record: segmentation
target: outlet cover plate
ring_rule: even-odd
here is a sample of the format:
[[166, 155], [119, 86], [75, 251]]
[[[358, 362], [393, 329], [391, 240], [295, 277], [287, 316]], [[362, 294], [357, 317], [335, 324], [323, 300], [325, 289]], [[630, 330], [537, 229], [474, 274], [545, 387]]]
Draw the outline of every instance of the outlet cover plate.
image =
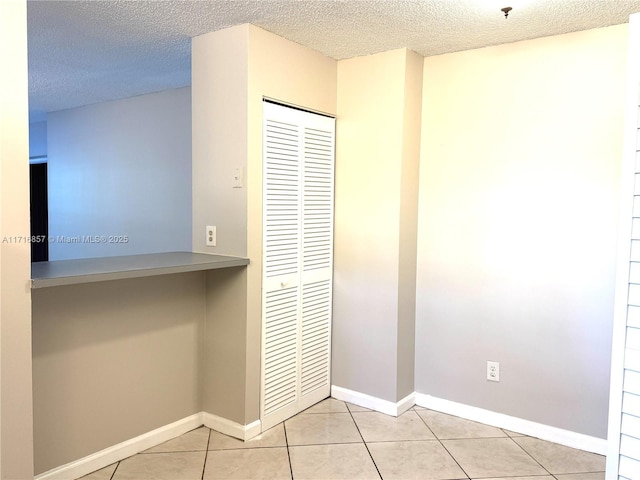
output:
[[209, 246], [216, 246], [217, 238], [216, 226], [206, 226], [206, 245]]
[[499, 362], [491, 361], [487, 361], [487, 380], [492, 381], [499, 382], [500, 380], [500, 371], [499, 366], [500, 368]]

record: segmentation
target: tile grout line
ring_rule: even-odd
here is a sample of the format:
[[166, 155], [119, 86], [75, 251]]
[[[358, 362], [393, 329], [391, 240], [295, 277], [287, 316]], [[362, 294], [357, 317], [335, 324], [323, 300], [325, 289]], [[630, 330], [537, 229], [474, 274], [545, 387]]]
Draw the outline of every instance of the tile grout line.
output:
[[344, 402], [346, 408], [351, 417], [358, 432], [368, 453], [381, 480], [383, 480], [382, 474], [381, 473], [370, 450], [368, 445], [363, 436], [357, 423], [354, 418], [353, 413], [347, 404], [347, 402]]
[[235, 451], [258, 450], [265, 450], [282, 448], [284, 445], [271, 445], [269, 446], [261, 446], [241, 447], [217, 448], [213, 448], [209, 451], [215, 452], [230, 451]]
[[467, 477], [469, 480], [471, 477], [462, 466], [454, 456], [447, 448], [443, 443], [441, 439], [437, 436], [429, 426], [426, 421], [418, 412], [414, 407], [411, 408], [416, 414], [433, 435], [434, 437], [442, 447], [458, 466], [461, 470]]
[[532, 459], [549, 475], [556, 479], [558, 478], [547, 469], [532, 455], [513, 438], [509, 436], [507, 437], [514, 443], [524, 452]]
[[110, 480], [113, 480], [115, 477], [117, 471], [121, 462], [122, 461], [118, 461], [116, 465], [116, 467], [113, 472], [111, 476], [110, 475]]
[[285, 438], [285, 442], [287, 450], [287, 453], [290, 470], [291, 479], [293, 480], [294, 479], [292, 465], [290, 452], [288, 439], [286, 425], [286, 421], [282, 422]]
[[[432, 439], [417, 439], [395, 440], [378, 440], [368, 442], [370, 443], [390, 443], [405, 442], [409, 443], [416, 442], [433, 442], [439, 440], [437, 437]], [[449, 441], [468, 440], [491, 439], [504, 439], [508, 437], [498, 436], [500, 437], [486, 437], [470, 438], [466, 437], [456, 438], [444, 438], [441, 440]], [[364, 413], [362, 412], [355, 412], [358, 413]]]
[[[201, 480], [204, 480], [204, 478], [206, 467], [208, 456], [209, 447], [212, 433], [212, 431], [209, 427], [209, 434], [207, 440], [207, 442], [205, 452], [205, 456], [203, 465], [202, 470]], [[204, 427], [207, 428], [208, 428], [208, 427]]]

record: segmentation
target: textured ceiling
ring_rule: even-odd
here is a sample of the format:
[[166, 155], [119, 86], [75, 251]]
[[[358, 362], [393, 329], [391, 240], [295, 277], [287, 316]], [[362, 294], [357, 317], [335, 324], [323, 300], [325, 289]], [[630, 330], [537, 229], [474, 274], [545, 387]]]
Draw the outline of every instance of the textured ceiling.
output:
[[[183, 0], [177, 1], [147, 0], [76, 0], [70, 1], [28, 0], [30, 108], [33, 120], [45, 118], [42, 113], [183, 86], [190, 84], [190, 41], [192, 37], [241, 23], [251, 23], [337, 59], [349, 58], [404, 47], [428, 56], [628, 22], [628, 14], [640, 11], [640, 0]], [[514, 7], [507, 20], [499, 9], [506, 6]]]

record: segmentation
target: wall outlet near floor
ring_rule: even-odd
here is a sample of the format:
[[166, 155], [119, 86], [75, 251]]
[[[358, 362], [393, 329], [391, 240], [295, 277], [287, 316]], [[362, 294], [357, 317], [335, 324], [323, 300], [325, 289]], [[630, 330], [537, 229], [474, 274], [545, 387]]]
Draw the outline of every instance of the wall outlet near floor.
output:
[[487, 361], [487, 380], [492, 381], [499, 382], [499, 377], [500, 373], [499, 368], [499, 362], [491, 361]]
[[216, 227], [214, 226], [206, 226], [206, 245], [209, 246], [216, 246], [217, 238]]

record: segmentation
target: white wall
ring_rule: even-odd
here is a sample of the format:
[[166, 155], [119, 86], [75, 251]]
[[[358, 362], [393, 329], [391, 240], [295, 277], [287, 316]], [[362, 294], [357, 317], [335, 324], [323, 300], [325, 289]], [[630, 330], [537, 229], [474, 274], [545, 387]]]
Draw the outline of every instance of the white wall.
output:
[[[162, 92], [56, 112], [48, 114], [48, 160], [50, 260], [177, 251], [191, 251], [191, 98], [190, 87]], [[97, 244], [83, 241], [84, 236], [105, 236]], [[110, 242], [110, 236], [127, 237], [125, 242]], [[65, 243], [59, 237], [71, 237], [76, 243]]]
[[[621, 156], [627, 25], [606, 28], [427, 58], [424, 65], [422, 154], [420, 176], [416, 341], [416, 391], [430, 395], [601, 438], [606, 438], [616, 242], [616, 222]], [[486, 360], [501, 361], [501, 381], [495, 384], [486, 380]]]

